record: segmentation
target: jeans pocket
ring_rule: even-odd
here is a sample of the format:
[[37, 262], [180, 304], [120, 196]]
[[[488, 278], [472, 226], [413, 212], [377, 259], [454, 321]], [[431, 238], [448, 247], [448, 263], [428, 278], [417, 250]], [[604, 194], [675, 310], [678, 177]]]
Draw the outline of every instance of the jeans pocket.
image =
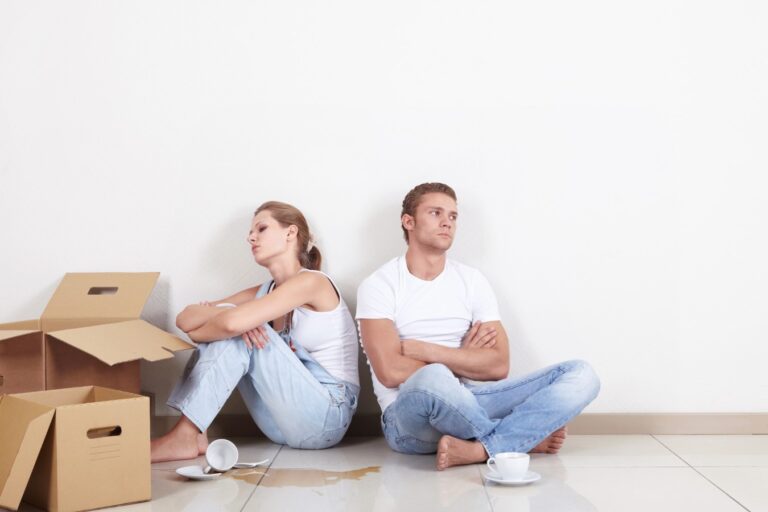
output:
[[391, 415], [387, 415], [385, 411], [381, 418], [381, 423], [382, 431], [387, 442], [392, 450], [399, 451], [397, 447], [397, 438], [399, 437], [399, 433], [394, 423], [393, 419]]
[[345, 404], [330, 404], [326, 416], [323, 429], [325, 431], [330, 431], [342, 428], [346, 428], [348, 425], [348, 419], [345, 414], [347, 407]]
[[339, 406], [347, 402], [346, 389], [346, 385], [339, 383], [325, 383], [324, 385], [330, 396], [332, 406]]

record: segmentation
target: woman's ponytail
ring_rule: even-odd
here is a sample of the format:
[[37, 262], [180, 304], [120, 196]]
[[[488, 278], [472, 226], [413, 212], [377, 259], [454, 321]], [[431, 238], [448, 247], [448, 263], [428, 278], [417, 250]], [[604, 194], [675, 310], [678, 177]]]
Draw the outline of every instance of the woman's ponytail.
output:
[[312, 270], [320, 270], [321, 265], [322, 261], [322, 256], [318, 248], [314, 245], [307, 251], [302, 253], [300, 258], [302, 267]]

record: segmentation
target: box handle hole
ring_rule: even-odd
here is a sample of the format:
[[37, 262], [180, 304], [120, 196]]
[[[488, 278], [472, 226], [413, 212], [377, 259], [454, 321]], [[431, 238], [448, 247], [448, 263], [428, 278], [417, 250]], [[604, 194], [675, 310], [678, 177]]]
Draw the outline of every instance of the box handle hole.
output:
[[113, 426], [109, 427], [104, 427], [96, 428], [88, 430], [87, 434], [88, 438], [93, 439], [100, 438], [117, 436], [121, 435], [122, 431], [121, 426]]
[[117, 293], [119, 287], [91, 287], [88, 292], [88, 295], [113, 295]]

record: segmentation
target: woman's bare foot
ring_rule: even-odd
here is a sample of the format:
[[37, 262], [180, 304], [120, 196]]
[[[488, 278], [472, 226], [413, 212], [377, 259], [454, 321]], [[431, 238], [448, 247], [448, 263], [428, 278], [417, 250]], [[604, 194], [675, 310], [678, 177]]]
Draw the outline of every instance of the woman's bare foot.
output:
[[567, 433], [567, 427], [564, 426], [554, 432], [529, 452], [532, 453], [539, 453], [556, 454], [563, 446]]
[[[183, 415], [170, 432], [159, 438], [151, 440], [151, 462], [156, 462], [191, 459], [196, 458], [200, 453], [200, 449], [201, 445], [199, 437], [201, 434], [190, 420]], [[204, 439], [207, 447], [207, 438]]]
[[207, 431], [203, 431], [197, 435], [197, 439], [198, 455], [205, 455], [209, 443], [207, 435]]
[[438, 442], [436, 461], [437, 470], [443, 470], [449, 467], [457, 465], [473, 464], [487, 460], [488, 456], [482, 444], [476, 441], [468, 441], [456, 438], [445, 434]]

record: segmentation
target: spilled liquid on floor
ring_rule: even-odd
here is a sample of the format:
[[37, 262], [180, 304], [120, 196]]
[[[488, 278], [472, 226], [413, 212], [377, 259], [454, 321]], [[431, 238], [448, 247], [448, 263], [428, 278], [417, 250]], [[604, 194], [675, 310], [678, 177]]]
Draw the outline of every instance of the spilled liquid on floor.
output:
[[272, 468], [267, 471], [262, 469], [235, 470], [228, 475], [235, 479], [264, 487], [284, 487], [288, 486], [305, 487], [315, 487], [332, 485], [344, 480], [353, 480], [357, 481], [369, 474], [379, 472], [381, 466], [372, 466], [348, 471], [331, 471], [315, 469], [287, 468]]

